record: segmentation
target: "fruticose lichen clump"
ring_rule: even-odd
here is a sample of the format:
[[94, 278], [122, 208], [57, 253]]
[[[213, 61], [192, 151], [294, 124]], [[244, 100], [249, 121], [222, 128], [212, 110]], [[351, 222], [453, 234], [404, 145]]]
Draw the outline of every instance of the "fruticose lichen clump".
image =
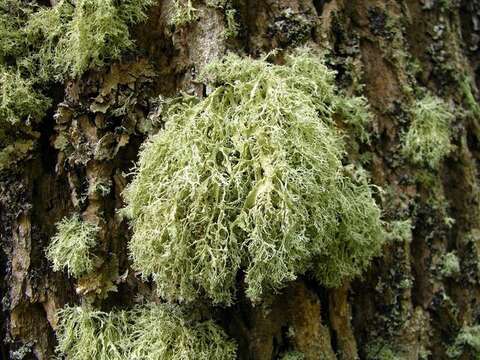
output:
[[[344, 114], [366, 118], [367, 106], [365, 101], [354, 101], [360, 109], [344, 112], [339, 108], [346, 100], [335, 90], [334, 73], [325, 66], [321, 58], [304, 49], [286, 58], [285, 65], [273, 65], [264, 61], [230, 55], [208, 67], [202, 77], [213, 89], [206, 99], [170, 108], [164, 130], [149, 139], [143, 146], [133, 180], [124, 193], [127, 203], [126, 214], [131, 218], [133, 237], [129, 245], [134, 267], [155, 280], [160, 295], [171, 300], [192, 301], [202, 296], [208, 297], [215, 303], [231, 303], [239, 274], [245, 279], [247, 296], [254, 301], [260, 300], [266, 290], [276, 290], [310, 269], [319, 282], [327, 286], [337, 286], [345, 279], [359, 275], [379, 251], [383, 237], [379, 209], [372, 197], [372, 189], [364, 176], [348, 175], [342, 163], [345, 154], [343, 133], [335, 127], [334, 118]], [[343, 119], [347, 123], [355, 123], [355, 119]]]
[[454, 116], [445, 102], [440, 98], [428, 95], [416, 103], [412, 111], [412, 122], [409, 129], [403, 138], [403, 142], [402, 153], [414, 163], [428, 166], [434, 169], [437, 168], [443, 158], [450, 153], [452, 147], [450, 139], [451, 131], [450, 126]]
[[[480, 358], [480, 325], [475, 325], [473, 326], [466, 326], [461, 329], [456, 338], [454, 344], [447, 349], [447, 353], [448, 357], [454, 359], [463, 358], [462, 356], [469, 355], [476, 359]], [[464, 357], [469, 358], [471, 357]]]
[[41, 69], [52, 69], [52, 73], [62, 75], [78, 76], [90, 68], [97, 68], [119, 59], [124, 52], [133, 48], [134, 42], [129, 34], [131, 26], [147, 19], [146, 10], [153, 4], [155, 0], [128, 0], [119, 2], [112, 0], [78, 0], [74, 2], [61, 0], [51, 8], [45, 8], [32, 15], [25, 30], [28, 37], [32, 43], [42, 44], [32, 59], [38, 61]]
[[52, 237], [51, 241], [46, 250], [46, 257], [52, 262], [54, 271], [66, 270], [68, 274], [75, 277], [79, 277], [90, 272], [94, 269], [94, 259], [91, 250], [96, 244], [96, 236], [99, 229], [96, 225], [81, 220], [79, 216], [75, 215], [69, 218], [65, 218], [57, 224], [57, 233]]
[[58, 344], [57, 352], [64, 355], [67, 360], [182, 360], [186, 359], [211, 360], [232, 360], [236, 358], [236, 345], [228, 340], [224, 331], [212, 321], [199, 321], [187, 316], [178, 306], [165, 304], [157, 305], [138, 306], [128, 311], [116, 310], [108, 313], [81, 307], [66, 307], [59, 312], [59, 327], [57, 331]]
[[34, 92], [32, 81], [23, 78], [19, 72], [6, 69], [0, 65], [0, 127], [3, 128], [8, 125], [16, 125], [37, 122], [41, 120], [51, 103], [49, 99], [39, 93]]
[[10, 168], [12, 164], [28, 156], [34, 146], [38, 136], [36, 124], [41, 122], [52, 102], [49, 98], [43, 95], [54, 82], [82, 75], [85, 71], [103, 66], [121, 58], [125, 52], [133, 50], [134, 42], [130, 33], [131, 27], [147, 18], [146, 11], [155, 0], [130, 0], [118, 2], [113, 0], [79, 0], [75, 1], [59, 0], [51, 7], [41, 6], [32, 1], [10, 0], [2, 0], [0, 6], [0, 171]]

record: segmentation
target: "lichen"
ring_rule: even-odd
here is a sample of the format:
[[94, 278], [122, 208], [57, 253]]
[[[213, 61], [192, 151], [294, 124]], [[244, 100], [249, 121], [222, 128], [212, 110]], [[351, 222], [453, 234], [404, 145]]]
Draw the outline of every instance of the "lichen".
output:
[[281, 289], [287, 282], [311, 269], [319, 282], [327, 286], [337, 286], [345, 279], [359, 275], [379, 251], [383, 237], [379, 210], [372, 197], [372, 190], [364, 176], [349, 175], [341, 163], [344, 155], [343, 132], [335, 128], [333, 119], [343, 101], [335, 90], [334, 73], [325, 66], [321, 58], [304, 50], [286, 58], [286, 65], [271, 65], [264, 61], [230, 55], [208, 67], [203, 78], [214, 90], [204, 101], [190, 102], [171, 111], [164, 130], [147, 141], [143, 146], [133, 180], [124, 193], [128, 205], [125, 212], [130, 217], [134, 233], [129, 246], [134, 267], [146, 277], [152, 276], [161, 295], [168, 299], [192, 301], [204, 295], [217, 303], [232, 303], [237, 275], [242, 271], [245, 277], [247, 296], [254, 301], [259, 300], [265, 291]]
[[367, 345], [366, 350], [366, 360], [402, 360], [405, 358], [399, 352], [395, 350], [393, 346], [387, 343], [380, 339], [371, 343]]
[[[87, 70], [100, 67], [119, 59], [123, 53], [133, 48], [134, 43], [130, 35], [130, 27], [146, 19], [146, 10], [155, 0], [132, 0], [117, 2], [110, 0], [79, 0], [75, 2], [60, 0], [52, 7], [39, 6], [36, 2], [15, 0], [5, 0], [0, 3], [0, 80], [0, 170], [7, 169], [16, 161], [28, 157], [29, 153], [25, 144], [29, 144], [28, 150], [34, 149], [33, 140], [39, 135], [35, 132], [53, 101], [45, 96], [52, 83], [67, 78], [80, 76]], [[61, 147], [66, 146], [64, 142], [56, 144]]]
[[392, 221], [386, 224], [386, 237], [387, 241], [392, 242], [403, 242], [410, 243], [412, 240], [412, 219], [402, 220]]
[[239, 29], [239, 25], [236, 20], [235, 18], [236, 14], [236, 10], [234, 9], [228, 9], [226, 10], [225, 11], [225, 17], [226, 27], [224, 32], [224, 36], [227, 38], [233, 38], [237, 36], [238, 34]]
[[441, 264], [440, 273], [443, 276], [448, 277], [452, 277], [456, 276], [461, 273], [460, 272], [460, 264], [458, 256], [453, 252], [449, 252], [443, 256]]
[[19, 72], [8, 69], [0, 65], [0, 171], [6, 170], [12, 167], [12, 165], [26, 158], [35, 145], [34, 139], [39, 135], [31, 130], [31, 126], [41, 121], [51, 104], [50, 100], [35, 90], [31, 81], [23, 78]]
[[0, 126], [5, 127], [4, 121], [10, 125], [27, 124], [40, 121], [44, 116], [51, 103], [49, 99], [34, 90], [32, 81], [28, 79], [24, 79], [18, 71], [13, 71], [0, 66]]
[[57, 225], [57, 233], [52, 237], [51, 241], [46, 250], [46, 256], [52, 263], [54, 271], [66, 270], [68, 274], [75, 277], [79, 277], [88, 273], [94, 269], [94, 259], [91, 252], [92, 248], [96, 245], [96, 236], [99, 229], [97, 226], [82, 220], [77, 214], [73, 216], [62, 220]]
[[197, 20], [198, 18], [198, 11], [193, 5], [191, 0], [173, 0], [173, 13], [171, 19], [171, 24], [177, 27], [182, 27]]
[[451, 124], [454, 118], [453, 114], [446, 103], [441, 99], [431, 95], [427, 95], [416, 103], [412, 110], [412, 122], [408, 130], [403, 137], [402, 154], [414, 163], [436, 169], [439, 165], [442, 159], [450, 153], [452, 146], [450, 138], [451, 134]]
[[68, 306], [59, 312], [59, 327], [57, 331], [58, 344], [57, 352], [64, 355], [67, 360], [174, 360], [192, 359], [205, 360], [235, 360], [236, 345], [228, 340], [224, 332], [212, 321], [197, 321], [187, 316], [178, 306], [162, 304], [139, 306], [130, 310], [115, 310], [108, 313], [84, 307], [72, 307]]
[[461, 358], [462, 355], [469, 355], [473, 357], [471, 358], [476, 358], [480, 357], [480, 328], [479, 324], [474, 326], [467, 326], [463, 327], [456, 337], [453, 345], [449, 346], [447, 350], [447, 354], [449, 358], [456, 359]]
[[13, 141], [12, 139], [12, 143], [0, 149], [0, 171], [2, 171], [10, 168], [16, 163], [28, 157], [28, 155], [35, 146], [35, 142], [32, 140], [19, 140]]
[[303, 360], [305, 359], [305, 355], [303, 353], [295, 351], [290, 351], [288, 352], [287, 352], [280, 357], [280, 360]]
[[25, 31], [32, 44], [42, 44], [33, 56], [33, 61], [38, 61], [41, 69], [50, 69], [57, 76], [67, 75], [75, 77], [80, 75], [90, 68], [97, 68], [119, 59], [124, 52], [133, 48], [134, 42], [130, 35], [129, 27], [147, 19], [146, 10], [153, 4], [155, 0], [130, 0], [119, 2], [111, 0], [78, 0], [73, 5], [70, 1], [61, 0], [52, 8], [44, 8], [31, 16]]
[[32, 4], [19, 0], [1, 0], [0, 5], [0, 64], [4, 65], [8, 62], [14, 61], [16, 57], [23, 55], [27, 50], [28, 42], [23, 33], [23, 29], [29, 17], [34, 10]]

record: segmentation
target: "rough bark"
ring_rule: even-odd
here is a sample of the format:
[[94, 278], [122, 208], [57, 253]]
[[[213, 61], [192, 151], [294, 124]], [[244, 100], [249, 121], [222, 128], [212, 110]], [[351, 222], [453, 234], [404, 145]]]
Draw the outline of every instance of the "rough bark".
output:
[[[338, 85], [349, 92], [366, 95], [375, 115], [373, 142], [353, 151], [352, 156], [367, 154], [372, 158], [368, 166], [374, 182], [385, 190], [380, 200], [386, 220], [413, 219], [412, 241], [389, 242], [364, 276], [338, 289], [324, 289], [307, 277], [299, 279], [261, 306], [252, 306], [240, 292], [237, 304], [229, 308], [210, 309], [218, 321], [239, 344], [238, 359], [275, 360], [288, 351], [301, 351], [307, 359], [365, 359], [373, 344], [390, 348], [402, 359], [445, 359], [447, 346], [452, 345], [461, 327], [478, 324], [480, 317], [480, 214], [479, 199], [480, 133], [479, 114], [471, 110], [461, 85], [465, 78], [470, 79], [474, 98], [478, 98], [480, 54], [480, 1], [400, 0], [291, 0], [233, 1], [240, 27], [238, 36], [229, 39], [224, 36], [226, 21], [223, 11], [195, 2], [200, 19], [177, 30], [168, 24], [171, 1], [163, 0], [151, 11], [148, 22], [135, 29], [137, 43], [145, 55], [86, 74], [80, 79], [66, 83], [52, 94], [56, 102], [43, 125], [35, 155], [0, 176], [0, 286], [2, 297], [0, 358], [9, 359], [47, 359], [53, 356], [55, 344], [56, 311], [66, 304], [94, 294], [103, 308], [130, 304], [135, 296], [155, 297], [150, 285], [142, 283], [130, 269], [126, 245], [129, 237], [128, 225], [116, 211], [123, 206], [121, 193], [129, 179], [126, 175], [135, 160], [145, 135], [145, 119], [155, 108], [154, 95], [171, 96], [182, 91], [202, 97], [207, 91], [195, 79], [205, 65], [230, 50], [255, 57], [274, 49], [287, 49], [306, 44], [312, 47], [330, 50], [331, 65], [338, 71]], [[455, 148], [438, 171], [428, 175], [428, 182], [418, 180], [423, 171], [399, 158], [400, 135], [409, 122], [408, 111], [416, 99], [415, 88], [424, 88], [467, 111], [455, 119], [453, 141]], [[72, 212], [80, 212], [84, 218], [100, 226], [100, 238], [104, 261], [100, 272], [77, 283], [61, 273], [52, 272], [43, 252], [55, 230], [55, 223]], [[460, 259], [461, 272], [456, 278], [441, 276], [439, 270], [443, 255], [454, 250]], [[63, 136], [74, 146], [66, 150], [57, 145]], [[100, 182], [111, 190], [103, 193], [94, 190]], [[120, 116], [110, 116], [112, 109], [122, 109]]]

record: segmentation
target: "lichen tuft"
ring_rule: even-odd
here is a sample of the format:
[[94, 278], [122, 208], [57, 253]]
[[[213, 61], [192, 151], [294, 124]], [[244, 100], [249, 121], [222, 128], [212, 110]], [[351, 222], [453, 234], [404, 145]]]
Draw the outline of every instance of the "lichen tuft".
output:
[[147, 19], [146, 10], [153, 4], [155, 0], [130, 0], [118, 2], [111, 0], [78, 0], [73, 5], [70, 1], [61, 0], [52, 8], [44, 8], [32, 15], [28, 23], [25, 32], [31, 43], [42, 44], [29, 61], [38, 61], [40, 69], [49, 69], [46, 75], [51, 72], [57, 76], [79, 76], [89, 69], [101, 67], [108, 63], [119, 59], [124, 52], [133, 48], [134, 42], [130, 35], [130, 27]]
[[247, 297], [258, 301], [266, 290], [277, 290], [308, 270], [313, 270], [318, 280], [326, 286], [338, 286], [344, 279], [359, 275], [379, 251], [383, 237], [379, 210], [372, 197], [372, 190], [364, 177], [349, 175], [342, 165], [344, 146], [341, 132], [335, 128], [333, 118], [342, 102], [335, 90], [334, 73], [325, 66], [320, 58], [304, 50], [286, 58], [286, 65], [271, 65], [264, 61], [230, 55], [208, 67], [203, 78], [213, 86], [213, 92], [203, 101], [186, 105], [170, 113], [165, 129], [144, 144], [132, 183], [125, 190], [126, 214], [130, 216], [134, 234], [129, 246], [135, 268], [155, 280], [160, 294], [167, 299], [192, 301], [205, 295], [216, 303], [232, 303], [237, 276], [241, 270], [245, 276]]
[[94, 269], [94, 259], [91, 252], [92, 248], [96, 245], [96, 236], [99, 229], [97, 226], [82, 220], [77, 214], [69, 218], [65, 218], [57, 224], [57, 233], [52, 239], [46, 250], [46, 256], [52, 263], [54, 271], [66, 270], [68, 274], [77, 278], [90, 272]]
[[[455, 339], [454, 344], [448, 347], [447, 352], [448, 358], [456, 359], [463, 358], [462, 355], [471, 356], [476, 359], [480, 356], [480, 325], [476, 325], [474, 326], [466, 326], [462, 328]], [[470, 358], [469, 356], [464, 358]]]
[[197, 321], [187, 316], [178, 306], [165, 304], [153, 305], [139, 306], [130, 310], [115, 310], [108, 313], [84, 307], [66, 307], [59, 312], [59, 327], [57, 331], [58, 344], [57, 352], [64, 355], [67, 360], [90, 360], [94, 359], [115, 360], [180, 360], [187, 359], [210, 360], [232, 360], [236, 358], [236, 346], [233, 342], [228, 340], [223, 330], [212, 321]]
[[428, 95], [416, 103], [412, 110], [412, 122], [409, 129], [403, 137], [402, 154], [416, 164], [436, 169], [444, 157], [450, 153], [452, 146], [450, 138], [451, 134], [451, 124], [454, 118], [453, 114], [446, 103], [441, 99], [434, 96]]

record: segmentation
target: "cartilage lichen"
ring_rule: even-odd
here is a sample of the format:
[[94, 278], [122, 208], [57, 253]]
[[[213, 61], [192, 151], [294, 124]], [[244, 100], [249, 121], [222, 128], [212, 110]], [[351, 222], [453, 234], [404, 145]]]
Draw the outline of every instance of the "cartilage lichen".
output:
[[64, 355], [67, 360], [182, 360], [186, 359], [211, 360], [232, 360], [236, 358], [236, 345], [228, 340], [223, 330], [212, 321], [197, 321], [187, 316], [178, 306], [163, 304], [157, 305], [138, 306], [130, 310], [116, 310], [107, 313], [83, 307], [66, 307], [59, 312], [59, 327], [57, 331], [58, 344], [57, 352]]
[[173, 14], [171, 19], [171, 23], [177, 27], [181, 27], [186, 25], [198, 19], [198, 13], [197, 15], [198, 10], [193, 6], [191, 0], [173, 0]]
[[[272, 65], [264, 61], [230, 55], [208, 67], [203, 77], [214, 90], [203, 102], [190, 102], [170, 113], [165, 129], [144, 143], [132, 182], [125, 191], [126, 212], [131, 218], [133, 237], [129, 245], [134, 267], [155, 280], [160, 294], [168, 299], [192, 301], [205, 295], [216, 303], [232, 303], [238, 272], [244, 271], [247, 297], [258, 301], [266, 290], [277, 290], [308, 270], [313, 270], [319, 282], [327, 286], [338, 286], [344, 279], [359, 275], [379, 251], [383, 237], [379, 210], [372, 197], [372, 189], [362, 175], [355, 179], [346, 172], [342, 164], [344, 153], [343, 133], [335, 127], [333, 118], [344, 101], [335, 90], [334, 73], [325, 66], [320, 57], [302, 50], [286, 59], [286, 65]], [[358, 117], [362, 109], [345, 114]]]
[[51, 103], [49, 99], [34, 90], [32, 81], [23, 78], [18, 71], [12, 71], [0, 66], [0, 126], [26, 124], [40, 121], [49, 107]]
[[441, 160], [451, 151], [452, 147], [450, 139], [451, 131], [450, 125], [453, 120], [454, 116], [445, 102], [437, 97], [428, 95], [416, 103], [412, 111], [412, 122], [408, 131], [404, 134], [403, 141], [402, 153], [416, 164], [429, 166], [434, 169], [437, 168]]
[[146, 10], [153, 4], [155, 0], [130, 0], [118, 2], [111, 0], [79, 0], [74, 3], [65, 0], [61, 0], [52, 8], [45, 8], [32, 15], [26, 27], [26, 34], [32, 43], [42, 44], [33, 56], [33, 60], [39, 61], [41, 69], [49, 69], [58, 76], [67, 75], [74, 77], [80, 75], [90, 68], [98, 68], [112, 61], [119, 59], [126, 50], [131, 50], [134, 44], [130, 34], [129, 27], [147, 19]]
[[86, 274], [94, 269], [94, 259], [91, 252], [96, 243], [96, 236], [99, 229], [97, 226], [81, 220], [79, 216], [75, 215], [69, 218], [65, 218], [57, 224], [57, 233], [52, 237], [51, 241], [46, 250], [46, 256], [52, 262], [54, 271], [66, 270], [68, 274], [77, 277]]
[[[454, 359], [463, 358], [462, 355], [469, 355], [476, 359], [480, 356], [480, 328], [479, 324], [474, 326], [466, 326], [462, 328], [455, 339], [454, 344], [447, 348], [447, 353], [448, 357]], [[464, 358], [470, 358], [469, 356]]]

